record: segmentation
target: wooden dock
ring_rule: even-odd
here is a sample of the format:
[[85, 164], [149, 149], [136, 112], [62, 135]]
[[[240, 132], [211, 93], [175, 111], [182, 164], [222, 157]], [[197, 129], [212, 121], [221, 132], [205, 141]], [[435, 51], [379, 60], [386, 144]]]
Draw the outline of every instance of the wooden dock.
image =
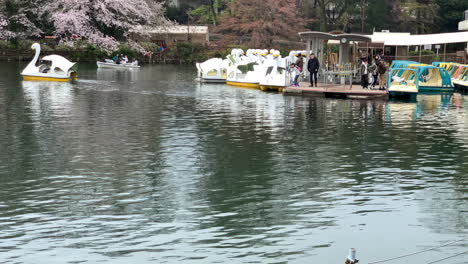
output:
[[345, 86], [341, 85], [325, 85], [319, 83], [318, 87], [309, 87], [310, 83], [303, 82], [297, 87], [288, 87], [283, 89], [283, 94], [296, 94], [316, 96], [320, 96], [338, 98], [388, 98], [388, 92], [384, 90], [374, 90], [362, 89], [361, 86], [355, 85], [351, 87], [349, 85]]

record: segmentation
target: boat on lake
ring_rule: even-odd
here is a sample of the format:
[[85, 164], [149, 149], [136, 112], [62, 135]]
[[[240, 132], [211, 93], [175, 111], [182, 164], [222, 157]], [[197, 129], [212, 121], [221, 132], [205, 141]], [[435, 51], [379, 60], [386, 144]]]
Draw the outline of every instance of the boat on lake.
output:
[[198, 71], [198, 75], [199, 79], [203, 82], [212, 83], [225, 83], [227, 78], [227, 69], [229, 65], [229, 61], [226, 59], [217, 58], [213, 58], [201, 63], [197, 63], [196, 66]]
[[456, 88], [461, 90], [464, 91], [468, 90], [468, 65], [461, 65], [458, 74], [454, 80], [453, 81], [454, 84]]
[[225, 59], [217, 58], [210, 59], [202, 63], [197, 63], [196, 65], [198, 72], [198, 78], [201, 82], [216, 83], [226, 83], [229, 85], [256, 89], [282, 91], [283, 88], [289, 86], [288, 67], [292, 61], [297, 59], [294, 54], [298, 55], [300, 53], [291, 53], [290, 57], [282, 58], [280, 51], [272, 49], [269, 51], [265, 49], [250, 49], [245, 52], [241, 49], [233, 49], [229, 55]]
[[259, 51], [248, 50], [246, 55], [242, 49], [233, 49], [230, 56], [227, 58], [231, 61], [227, 70], [227, 84], [233, 86], [252, 88], [256, 89], [260, 88], [260, 81], [259, 77], [261, 74], [261, 68], [266, 55], [269, 53], [265, 50], [258, 52]]
[[454, 92], [454, 86], [452, 82], [451, 75], [445, 68], [427, 65], [423, 66], [416, 66], [418, 73], [417, 77], [418, 77], [419, 84], [418, 88], [420, 92]]
[[417, 70], [408, 68], [393, 68], [395, 69], [390, 69], [389, 76], [387, 83], [388, 90], [389, 96], [393, 98], [402, 97], [406, 98], [415, 99], [419, 91], [418, 86]]
[[262, 91], [271, 90], [276, 90], [280, 92], [286, 87], [290, 85], [290, 73], [288, 70], [288, 68], [292, 62], [293, 62], [297, 59], [296, 56], [297, 53], [291, 52], [289, 57], [283, 58], [281, 56], [280, 51], [273, 50], [271, 55], [267, 57], [267, 59], [264, 63], [264, 71], [260, 79], [260, 87]]
[[[22, 72], [23, 80], [28, 81], [48, 81], [65, 82], [78, 79], [77, 78], [76, 72], [71, 68], [76, 64], [61, 56], [57, 55], [52, 55], [46, 56], [39, 60], [40, 54], [41, 50], [40, 44], [35, 43], [30, 47], [35, 51], [35, 55], [33, 59]], [[39, 66], [36, 66], [38, 62], [40, 62]]]
[[103, 68], [122, 69], [138, 69], [141, 67], [136, 63], [119, 63], [119, 64], [112, 60], [107, 59], [103, 62], [99, 62], [98, 60], [97, 64], [98, 68]]
[[415, 97], [418, 93], [425, 92], [454, 92], [454, 86], [450, 74], [445, 68], [422, 64], [407, 64], [405, 68], [394, 68], [390, 70], [387, 85], [390, 97]]

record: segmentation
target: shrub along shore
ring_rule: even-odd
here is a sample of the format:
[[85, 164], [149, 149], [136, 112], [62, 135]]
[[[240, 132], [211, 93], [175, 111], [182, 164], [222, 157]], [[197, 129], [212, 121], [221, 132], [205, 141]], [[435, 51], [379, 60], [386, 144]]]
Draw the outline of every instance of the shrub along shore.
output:
[[142, 63], [169, 64], [193, 64], [197, 62], [201, 62], [213, 57], [225, 57], [233, 47], [226, 47], [222, 48], [216, 47], [211, 47], [188, 42], [179, 42], [162, 50], [157, 44], [149, 42], [141, 42], [136, 45], [125, 42], [121, 42], [117, 50], [109, 52], [99, 48], [85, 41], [78, 41], [73, 43], [73, 45], [50, 42], [45, 40], [41, 41], [27, 40], [15, 40], [13, 41], [0, 41], [0, 61], [29, 61], [34, 57], [34, 53], [31, 49], [31, 45], [36, 42], [41, 43], [41, 56], [53, 54], [61, 55], [74, 62], [94, 62], [110, 58], [117, 54], [125, 54], [131, 59], [135, 58]]

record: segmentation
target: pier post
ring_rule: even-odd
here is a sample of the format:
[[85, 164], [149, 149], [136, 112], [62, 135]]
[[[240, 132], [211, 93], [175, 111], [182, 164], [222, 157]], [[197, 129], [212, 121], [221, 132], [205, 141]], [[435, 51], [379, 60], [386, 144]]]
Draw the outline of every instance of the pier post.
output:
[[311, 52], [311, 40], [309, 39], [306, 40], [306, 44], [307, 54], [306, 53], [307, 58], [306, 59], [308, 60], [310, 56]]
[[446, 42], [445, 44], [444, 42], [444, 61], [446, 61], [447, 46]]

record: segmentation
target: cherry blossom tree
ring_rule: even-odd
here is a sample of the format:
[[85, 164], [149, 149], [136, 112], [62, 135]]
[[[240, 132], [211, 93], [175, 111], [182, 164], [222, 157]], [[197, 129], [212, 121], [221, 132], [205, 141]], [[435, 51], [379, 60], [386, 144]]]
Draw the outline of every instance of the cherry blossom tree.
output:
[[14, 35], [14, 33], [8, 30], [8, 24], [9, 24], [7, 19], [4, 15], [0, 14], [0, 40], [7, 40], [13, 37]]
[[37, 37], [46, 32], [45, 28], [50, 25], [53, 30], [47, 30], [48, 34], [53, 33], [66, 43], [72, 46], [76, 38], [83, 38], [101, 48], [112, 51], [118, 47], [118, 41], [126, 41], [129, 30], [137, 26], [162, 26], [172, 24], [164, 16], [164, 9], [162, 4], [153, 0], [0, 0], [0, 39], [8, 39], [15, 38], [19, 39]]
[[36, 25], [40, 20], [39, 9], [44, 0], [31, 1], [5, 0], [0, 0], [0, 39], [24, 38], [29, 37], [38, 37], [43, 32]]
[[170, 23], [163, 15], [164, 11], [162, 3], [152, 3], [151, 6], [144, 0], [59, 0], [50, 3], [46, 8], [50, 15], [56, 30], [56, 34], [68, 41], [77, 35], [85, 38], [90, 42], [102, 48], [109, 50], [114, 50], [118, 44], [117, 40], [126, 40], [128, 31], [133, 28], [140, 25], [160, 25]]

